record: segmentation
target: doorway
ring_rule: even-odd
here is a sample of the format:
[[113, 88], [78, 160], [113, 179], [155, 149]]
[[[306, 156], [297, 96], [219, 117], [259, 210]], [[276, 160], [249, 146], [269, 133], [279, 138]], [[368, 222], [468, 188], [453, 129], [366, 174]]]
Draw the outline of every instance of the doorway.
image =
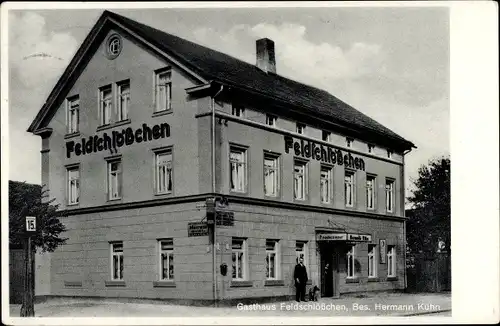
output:
[[321, 294], [322, 297], [330, 297], [339, 298], [339, 289], [338, 282], [339, 278], [338, 271], [338, 249], [332, 241], [322, 241], [319, 245], [320, 250], [320, 254]]

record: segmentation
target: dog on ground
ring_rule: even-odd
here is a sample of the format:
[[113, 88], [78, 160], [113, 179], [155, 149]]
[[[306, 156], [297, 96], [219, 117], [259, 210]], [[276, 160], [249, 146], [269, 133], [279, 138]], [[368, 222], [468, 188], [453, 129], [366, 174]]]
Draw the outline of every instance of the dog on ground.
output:
[[315, 285], [315, 286], [310, 288], [309, 291], [309, 301], [318, 301], [318, 296], [319, 298], [320, 291], [319, 287]]

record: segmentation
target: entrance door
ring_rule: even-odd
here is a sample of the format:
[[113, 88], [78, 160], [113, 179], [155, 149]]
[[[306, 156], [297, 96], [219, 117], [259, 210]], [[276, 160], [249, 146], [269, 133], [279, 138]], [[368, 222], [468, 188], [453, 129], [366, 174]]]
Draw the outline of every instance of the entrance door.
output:
[[320, 263], [321, 271], [320, 269], [321, 277], [321, 297], [338, 297], [338, 266], [337, 251], [334, 245], [330, 242], [325, 241], [324, 243], [320, 245], [320, 255], [321, 265]]

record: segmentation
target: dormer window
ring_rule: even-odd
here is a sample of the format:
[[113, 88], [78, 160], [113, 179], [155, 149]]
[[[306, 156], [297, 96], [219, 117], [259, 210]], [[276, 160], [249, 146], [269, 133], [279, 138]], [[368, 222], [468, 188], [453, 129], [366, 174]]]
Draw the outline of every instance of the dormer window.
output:
[[373, 153], [374, 149], [375, 146], [371, 144], [368, 144], [368, 153]]
[[322, 140], [328, 142], [330, 142], [331, 138], [331, 133], [327, 131], [324, 131], [323, 129], [322, 134]]
[[390, 150], [387, 150], [387, 158], [392, 158], [393, 154], [394, 153]]
[[266, 124], [270, 126], [275, 127], [276, 125], [277, 117], [273, 115], [269, 114], [267, 114], [266, 117]]
[[306, 126], [304, 124], [298, 123], [296, 125], [296, 132], [299, 134], [305, 134], [305, 130]]
[[232, 115], [238, 117], [244, 117], [244, 113], [245, 109], [243, 107], [239, 106], [233, 106], [232, 109]]
[[352, 148], [352, 144], [354, 140], [351, 138], [346, 138], [346, 146], [350, 148], [351, 146]]

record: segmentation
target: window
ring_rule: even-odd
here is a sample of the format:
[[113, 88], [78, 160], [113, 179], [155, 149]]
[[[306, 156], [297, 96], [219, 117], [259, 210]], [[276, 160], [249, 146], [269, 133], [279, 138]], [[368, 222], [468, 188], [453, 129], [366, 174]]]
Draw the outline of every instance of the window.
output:
[[375, 146], [371, 144], [368, 144], [368, 153], [373, 153], [374, 149]]
[[230, 182], [231, 191], [240, 192], [246, 192], [246, 150], [239, 148], [230, 148]]
[[112, 104], [112, 87], [113, 86], [110, 85], [103, 87], [99, 90], [99, 108], [100, 124], [103, 125], [110, 124], [111, 120]]
[[112, 243], [110, 244], [111, 248], [111, 279], [114, 280], [123, 280], [123, 268], [124, 270], [123, 261], [123, 242], [115, 242], [117, 243]]
[[377, 263], [376, 259], [377, 255], [376, 249], [376, 245], [372, 244], [368, 244], [368, 277], [372, 277], [372, 278], [377, 276]]
[[307, 180], [306, 171], [306, 163], [298, 161], [295, 161], [294, 166], [294, 198], [298, 200], [304, 200], [305, 198], [306, 184]]
[[351, 245], [347, 253], [347, 278], [354, 278], [355, 276], [355, 245]]
[[375, 205], [375, 197], [376, 181], [376, 177], [371, 175], [367, 175], [366, 178], [366, 204], [368, 209], [374, 209]]
[[108, 161], [108, 200], [121, 199], [122, 183], [122, 165], [120, 160]]
[[391, 150], [387, 150], [387, 156], [388, 158], [392, 158], [392, 156], [393, 152]]
[[331, 181], [332, 177], [331, 168], [325, 167], [321, 167], [320, 178], [320, 192], [321, 202], [324, 203], [330, 203], [331, 199]]
[[331, 133], [327, 131], [322, 131], [322, 140], [328, 142], [332, 141], [331, 140]]
[[388, 268], [387, 275], [389, 277], [395, 277], [396, 275], [396, 253], [395, 246], [393, 245], [388, 245], [387, 248], [387, 264]]
[[117, 115], [117, 119], [118, 121], [122, 121], [128, 119], [128, 112], [130, 104], [130, 81], [127, 80], [118, 84], [118, 100]]
[[393, 212], [394, 200], [394, 181], [389, 179], [386, 179], [385, 191], [386, 197], [386, 208], [387, 212]]
[[346, 138], [346, 146], [348, 147], [352, 147], [353, 139], [351, 138]]
[[305, 241], [296, 241], [296, 263], [299, 263], [299, 259], [301, 258], [304, 260], [304, 264], [307, 268], [308, 264], [307, 247], [307, 242]]
[[239, 106], [234, 106], [233, 104], [232, 111], [232, 115], [238, 117], [244, 117], [244, 113], [245, 109], [243, 107]]
[[155, 72], [155, 112], [161, 112], [171, 110], [172, 91], [171, 74], [170, 69], [165, 69]]
[[173, 188], [172, 163], [172, 154], [170, 150], [165, 152], [161, 152], [155, 153], [155, 162], [156, 167], [155, 171], [156, 177], [156, 194], [164, 194], [171, 193]]
[[267, 196], [272, 196], [274, 197], [278, 195], [279, 171], [279, 162], [278, 157], [269, 155], [270, 154], [264, 154], [264, 194]]
[[67, 99], [67, 131], [69, 134], [78, 132], [79, 130], [79, 96], [74, 96], [74, 97]]
[[247, 257], [246, 252], [246, 239], [237, 239], [233, 238], [232, 241], [232, 280], [246, 280], [246, 261]]
[[266, 123], [267, 125], [275, 127], [276, 126], [277, 118], [277, 117], [273, 115], [267, 114], [266, 117]]
[[159, 267], [160, 265], [159, 277], [160, 281], [174, 281], [174, 264], [173, 243], [173, 239], [166, 239], [158, 241], [159, 247]]
[[276, 240], [266, 240], [266, 279], [279, 279], [279, 242]]
[[80, 175], [79, 168], [78, 166], [76, 167], [72, 167], [67, 169], [67, 180], [68, 184], [67, 193], [68, 203], [69, 205], [78, 204], [79, 202], [80, 180]]
[[348, 171], [346, 171], [345, 174], [345, 203], [346, 207], [353, 207], [354, 205], [354, 190], [355, 186], [354, 177], [354, 172]]
[[298, 123], [296, 125], [296, 132], [299, 134], [305, 134], [305, 130], [306, 126], [304, 124]]

